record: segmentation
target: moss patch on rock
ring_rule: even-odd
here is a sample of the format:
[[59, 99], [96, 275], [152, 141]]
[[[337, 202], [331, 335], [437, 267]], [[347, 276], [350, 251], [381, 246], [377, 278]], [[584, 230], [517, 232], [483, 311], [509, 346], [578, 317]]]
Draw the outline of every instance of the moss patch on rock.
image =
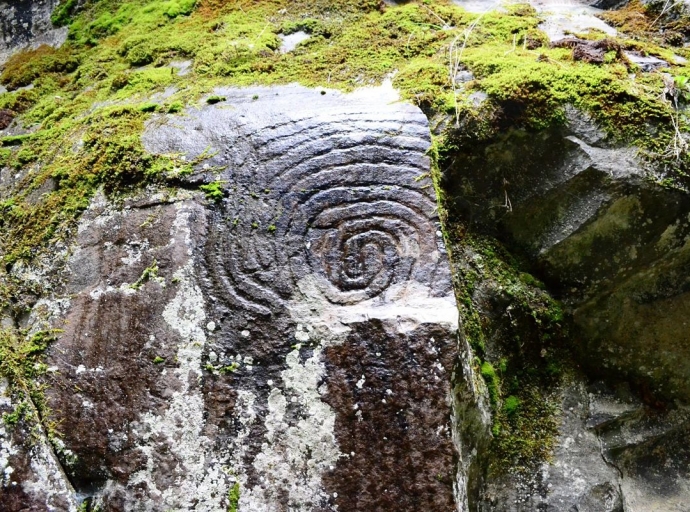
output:
[[549, 459], [558, 433], [560, 393], [561, 386], [573, 364], [569, 355], [567, 322], [560, 304], [551, 297], [537, 279], [522, 270], [523, 266], [494, 240], [465, 232], [461, 226], [451, 224], [449, 235], [456, 282], [456, 292], [463, 323], [461, 330], [476, 353], [476, 370], [484, 379], [492, 411], [493, 420], [489, 470], [497, 472], [531, 470]]

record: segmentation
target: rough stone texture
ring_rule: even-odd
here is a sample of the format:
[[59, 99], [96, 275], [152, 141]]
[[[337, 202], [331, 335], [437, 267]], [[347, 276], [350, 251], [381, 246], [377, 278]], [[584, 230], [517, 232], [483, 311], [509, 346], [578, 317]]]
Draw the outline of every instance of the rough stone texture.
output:
[[38, 46], [42, 44], [47, 44], [53, 46], [59, 46], [66, 40], [67, 28], [56, 28], [51, 25], [50, 15], [59, 0], [11, 0], [0, 2], [0, 65], [16, 50], [29, 46]]
[[[190, 160], [205, 152], [206, 158], [173, 196], [153, 189], [118, 206], [99, 196], [83, 216], [63, 273], [63, 287], [41, 303], [26, 325], [40, 321], [64, 330], [48, 350], [48, 401], [60, 426], [63, 440], [54, 447], [74, 489], [72, 501], [87, 499], [105, 511], [158, 510], [221, 511], [230, 506], [229, 492], [239, 486], [241, 511], [466, 510], [466, 463], [455, 466], [464, 444], [455, 427], [463, 412], [454, 410], [455, 394], [468, 391], [458, 360], [458, 315], [438, 219], [428, 156], [430, 137], [426, 119], [417, 108], [400, 102], [390, 87], [345, 94], [291, 87], [217, 91], [228, 101], [152, 120], [143, 139], [150, 151], [185, 153]], [[207, 200], [197, 189], [201, 181], [218, 181], [226, 198], [217, 204]]]
[[[62, 428], [64, 445], [78, 457], [68, 469], [77, 492], [94, 496], [109, 510], [218, 510], [226, 498], [230, 480], [211, 457], [210, 440], [203, 435], [202, 354], [205, 342], [204, 300], [194, 276], [194, 244], [205, 232], [205, 210], [199, 203], [180, 199], [171, 204], [160, 194], [115, 211], [104, 201], [96, 202], [81, 221], [77, 244], [66, 273], [70, 276], [65, 291], [73, 298], [64, 321], [64, 334], [52, 345], [47, 364], [57, 367], [57, 376], [47, 395]], [[157, 272], [143, 279], [147, 268], [157, 267]]]
[[[18, 424], [11, 426], [0, 421], [0, 510], [11, 512], [65, 511], [77, 512], [77, 500], [73, 489], [54, 453], [53, 447], [47, 442], [43, 431], [21, 420]], [[14, 403], [7, 395], [7, 381], [0, 378], [0, 414], [8, 414], [13, 412], [18, 404]]]
[[690, 488], [689, 482], [690, 454], [688, 439], [690, 414], [686, 408], [670, 409], [659, 408], [653, 409], [640, 402], [624, 384], [614, 391], [598, 384], [590, 389], [590, 415], [587, 426], [597, 432], [600, 439], [604, 458], [617, 469], [621, 477], [621, 490], [625, 499], [625, 512], [637, 512], [686, 511], [690, 502]]
[[[452, 210], [475, 230], [493, 235], [533, 263], [533, 270], [572, 311], [576, 330], [575, 354], [591, 376], [605, 378], [612, 383], [631, 382], [632, 391], [647, 407], [637, 407], [639, 418], [635, 427], [637, 433], [630, 446], [603, 453], [607, 461], [621, 472], [620, 484], [599, 477], [585, 478], [589, 486], [607, 481], [613, 484], [611, 496], [617, 495], [619, 486], [625, 510], [682, 510], [680, 503], [688, 503], [686, 464], [688, 441], [682, 434], [688, 426], [681, 412], [690, 398], [688, 382], [690, 341], [687, 330], [688, 244], [690, 202], [686, 194], [662, 188], [650, 182], [651, 170], [644, 169], [635, 157], [635, 148], [610, 148], [600, 132], [585, 116], [570, 108], [567, 128], [535, 135], [514, 131], [498, 143], [472, 148], [456, 159], [456, 166], [447, 172], [445, 184], [456, 202]], [[575, 439], [571, 452], [588, 454], [583, 460], [598, 460], [589, 433]], [[584, 473], [595, 464], [575, 461], [573, 454], [560, 461]], [[565, 487], [564, 501], [580, 499], [581, 491]], [[674, 424], [660, 439], [653, 424]], [[547, 489], [544, 504], [550, 506], [558, 491]], [[548, 475], [553, 478], [560, 462], [558, 456]], [[602, 501], [594, 510], [608, 510]], [[569, 429], [570, 420], [566, 414], [564, 428]], [[616, 511], [617, 497], [610, 502]], [[578, 504], [584, 511], [590, 505]]]
[[592, 414], [591, 397], [582, 381], [575, 381], [562, 390], [562, 411], [560, 415], [561, 426], [552, 461], [546, 463], [532, 475], [526, 474], [510, 474], [488, 481], [483, 493], [483, 499], [479, 507], [479, 511], [514, 512], [544, 511], [549, 512], [569, 511], [592, 512], [624, 512], [623, 503], [619, 471], [606, 462], [602, 453], [600, 440], [591, 423]]

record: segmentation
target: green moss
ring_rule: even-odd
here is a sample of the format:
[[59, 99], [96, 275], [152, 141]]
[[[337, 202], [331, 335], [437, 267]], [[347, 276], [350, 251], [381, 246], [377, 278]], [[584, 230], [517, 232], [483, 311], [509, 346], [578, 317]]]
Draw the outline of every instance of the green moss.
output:
[[216, 181], [208, 184], [202, 185], [199, 188], [205, 193], [207, 198], [215, 202], [221, 202], [224, 196], [224, 191], [223, 184], [226, 182], [220, 181]]
[[157, 278], [159, 269], [158, 265], [155, 259], [152, 264], [144, 270], [138, 280], [129, 287], [136, 290], [141, 288], [145, 283]]
[[142, 104], [138, 107], [141, 112], [154, 112], [158, 110], [159, 106], [158, 104], [154, 103], [147, 102]]
[[172, 103], [167, 107], [167, 112], [172, 114], [173, 113], [177, 113], [182, 111], [183, 109], [183, 105], [180, 101], [176, 101]]
[[517, 412], [519, 408], [521, 403], [520, 399], [516, 396], [510, 394], [505, 400], [503, 404], [503, 412], [509, 417], [513, 416]]
[[10, 90], [29, 85], [39, 77], [49, 73], [71, 73], [79, 66], [79, 56], [66, 49], [56, 49], [45, 44], [35, 49], [29, 49], [17, 53], [6, 63], [0, 76], [0, 82]]
[[30, 135], [19, 135], [15, 136], [11, 136], [3, 137], [0, 141], [2, 145], [6, 147], [9, 146], [16, 146], [20, 145], [26, 141], [30, 139]]
[[56, 425], [50, 421], [50, 412], [44, 395], [45, 385], [38, 380], [45, 374], [47, 368], [43, 361], [43, 353], [59, 331], [40, 331], [32, 335], [25, 332], [9, 329], [0, 330], [0, 375], [6, 379], [9, 385], [9, 391], [14, 401], [17, 405], [14, 411], [3, 415], [3, 420], [6, 424], [11, 426], [23, 421], [31, 428], [38, 425], [42, 426], [49, 436], [56, 435]]
[[61, 27], [67, 25], [72, 21], [71, 17], [75, 12], [79, 2], [79, 0], [61, 0], [57, 6], [56, 6], [51, 15], [51, 22], [57, 27]]
[[231, 488], [228, 493], [228, 501], [227, 512], [238, 512], [239, 508], [240, 492], [240, 487], [239, 483], [235, 483]]
[[494, 368], [490, 362], [486, 361], [481, 364], [480, 369], [481, 374], [486, 384], [488, 391], [491, 404], [493, 408], [497, 408], [500, 398], [500, 380]]
[[[550, 458], [558, 431], [559, 387], [564, 377], [563, 368], [572, 367], [566, 342], [568, 333], [562, 307], [545, 292], [541, 283], [525, 271], [522, 264], [514, 258], [497, 242], [489, 237], [470, 234], [461, 222], [445, 217], [446, 235], [454, 270], [455, 286], [461, 318], [461, 331], [477, 355], [475, 368], [485, 381], [492, 412], [492, 441], [487, 462], [492, 472], [532, 470]], [[437, 141], [440, 166], [447, 166], [446, 146]]]
[[206, 101], [209, 104], [214, 104], [226, 101], [226, 99], [224, 96], [212, 95], [207, 98]]

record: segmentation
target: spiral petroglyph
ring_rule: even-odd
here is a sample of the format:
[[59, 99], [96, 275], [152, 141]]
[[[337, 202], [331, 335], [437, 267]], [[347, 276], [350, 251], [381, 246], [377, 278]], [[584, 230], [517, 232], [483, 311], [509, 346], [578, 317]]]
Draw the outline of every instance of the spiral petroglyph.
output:
[[[376, 297], [394, 284], [414, 281], [430, 285], [434, 282], [435, 268], [443, 249], [440, 244], [433, 191], [428, 173], [429, 161], [423, 152], [429, 147], [429, 134], [422, 116], [413, 111], [401, 119], [399, 111], [389, 112], [378, 114], [350, 112], [343, 122], [326, 122], [313, 113], [288, 120], [262, 119], [260, 125], [248, 115], [239, 115], [245, 120], [234, 125], [236, 144], [245, 147], [246, 157], [239, 163], [224, 161], [232, 175], [228, 182], [241, 185], [247, 203], [228, 205], [225, 218], [213, 235], [209, 259], [221, 292], [230, 304], [263, 315], [269, 315], [275, 306], [283, 305], [294, 292], [297, 281], [307, 273], [319, 276], [323, 294], [334, 304], [350, 304]], [[250, 201], [263, 221], [244, 218]]]
[[377, 296], [392, 284], [407, 281], [411, 279], [424, 280], [424, 275], [420, 268], [434, 263], [421, 257], [426, 254], [430, 259], [436, 250], [435, 226], [420, 208], [425, 205], [425, 198], [417, 192], [396, 187], [388, 189], [360, 187], [330, 189], [317, 193], [295, 207], [295, 216], [291, 221], [292, 232], [304, 238], [307, 255], [307, 260], [311, 271], [325, 277], [329, 287], [323, 290], [331, 302], [346, 304]]

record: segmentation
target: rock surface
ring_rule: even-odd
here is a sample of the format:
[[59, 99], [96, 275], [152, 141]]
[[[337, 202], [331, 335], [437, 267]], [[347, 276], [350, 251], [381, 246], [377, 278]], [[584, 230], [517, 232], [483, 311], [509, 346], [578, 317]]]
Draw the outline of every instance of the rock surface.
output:
[[[490, 503], [519, 503], [495, 510], [533, 510], [540, 505], [545, 510], [568, 510], [557, 503], [569, 503], [581, 510], [683, 510], [689, 499], [685, 461], [688, 448], [686, 412], [690, 391], [687, 381], [690, 340], [686, 328], [687, 225], [690, 207], [686, 193], [662, 188], [650, 181], [651, 173], [636, 156], [634, 148], [612, 148], [594, 124], [571, 108], [567, 128], [533, 136], [517, 130], [489, 146], [471, 148], [448, 173], [445, 180], [455, 199], [454, 212], [470, 222], [470, 229], [497, 237], [533, 263], [533, 267], [573, 312], [577, 343], [573, 346], [579, 360], [591, 375], [605, 378], [613, 387], [629, 382], [633, 389], [623, 398], [599, 398], [596, 391], [579, 392], [588, 381], [563, 390], [562, 427], [553, 465], [526, 479], [537, 484], [524, 495], [515, 494], [519, 479], [489, 483], [487, 496], [503, 496]], [[615, 404], [604, 419], [604, 403]], [[585, 487], [573, 486], [573, 477]]]
[[45, 44], [53, 46], [60, 46], [67, 38], [67, 28], [54, 28], [49, 17], [59, 0], [19, 0], [17, 1], [6, 1], [0, 2], [0, 65], [4, 62], [12, 52], [24, 47]]
[[[490, 381], [474, 373], [481, 362], [458, 334], [458, 315], [427, 156], [431, 144], [427, 120], [418, 108], [400, 102], [389, 86], [347, 94], [290, 86], [273, 88], [216, 89], [212, 106], [203, 101], [179, 115], [154, 115], [143, 137], [149, 152], [181, 154], [194, 163], [194, 173], [174, 176], [171, 189], [153, 187], [117, 203], [98, 194], [82, 217], [74, 238], [53, 246], [54, 260], [15, 265], [11, 272], [42, 289], [31, 312], [0, 316], [1, 326], [33, 333], [52, 328], [61, 332], [46, 354], [46, 398], [62, 437], [58, 440], [36, 425], [0, 423], [0, 510], [89, 510], [308, 511], [426, 510], [648, 512], [687, 511], [690, 500], [689, 387], [690, 357], [687, 331], [690, 204], [685, 193], [659, 188], [632, 148], [613, 147], [587, 116], [567, 108], [568, 126], [535, 134], [514, 129], [498, 142], [476, 145], [447, 172], [445, 187], [454, 199], [450, 212], [476, 231], [495, 236], [526, 259], [574, 315], [577, 361], [584, 365], [557, 389], [544, 390], [540, 399], [557, 402], [555, 448], [550, 461], [531, 471], [491, 473], [484, 458], [491, 448]], [[64, 42], [67, 31], [49, 25], [55, 0], [0, 2], [0, 63], [17, 48]], [[540, 27], [552, 41], [595, 28], [613, 36], [616, 31], [594, 16], [616, 2], [533, 1], [546, 20]], [[513, 310], [500, 283], [478, 283], [473, 290], [486, 301], [480, 322], [491, 333], [484, 355], [501, 355], [498, 344], [520, 339], [525, 313]], [[0, 199], [10, 199], [24, 172], [8, 166], [0, 169]], [[14, 111], [0, 109], [0, 130], [5, 135], [23, 134]], [[278, 35], [283, 53], [299, 52], [309, 33]], [[10, 416], [32, 402], [15, 403], [0, 379], [0, 412]], [[626, 53], [644, 72], [667, 66], [660, 58]], [[33, 204], [58, 186], [51, 177], [27, 198]], [[454, 1], [478, 13], [498, 7], [496, 2]], [[168, 62], [182, 76], [195, 73], [195, 61]], [[174, 87], [148, 98], [162, 110]], [[477, 108], [490, 97], [477, 90], [467, 97]], [[463, 69], [456, 82], [475, 81], [474, 73]]]
[[118, 208], [100, 196], [84, 215], [66, 267], [64, 291], [45, 303], [43, 321], [65, 330], [49, 350], [46, 363], [54, 369], [47, 398], [65, 437], [62, 462], [77, 494], [108, 510], [226, 510], [238, 492], [241, 511], [320, 510], [463, 509], [465, 475], [454, 466], [458, 455], [454, 432], [451, 382], [458, 356], [458, 318], [430, 175], [430, 136], [426, 119], [416, 107], [399, 102], [390, 87], [348, 94], [291, 87], [215, 91], [226, 101], [151, 121], [143, 138], [150, 151], [185, 153], [188, 159], [202, 157], [195, 173], [183, 179], [182, 188], [202, 180], [215, 182], [225, 197], [215, 205], [194, 192], [151, 192]]

